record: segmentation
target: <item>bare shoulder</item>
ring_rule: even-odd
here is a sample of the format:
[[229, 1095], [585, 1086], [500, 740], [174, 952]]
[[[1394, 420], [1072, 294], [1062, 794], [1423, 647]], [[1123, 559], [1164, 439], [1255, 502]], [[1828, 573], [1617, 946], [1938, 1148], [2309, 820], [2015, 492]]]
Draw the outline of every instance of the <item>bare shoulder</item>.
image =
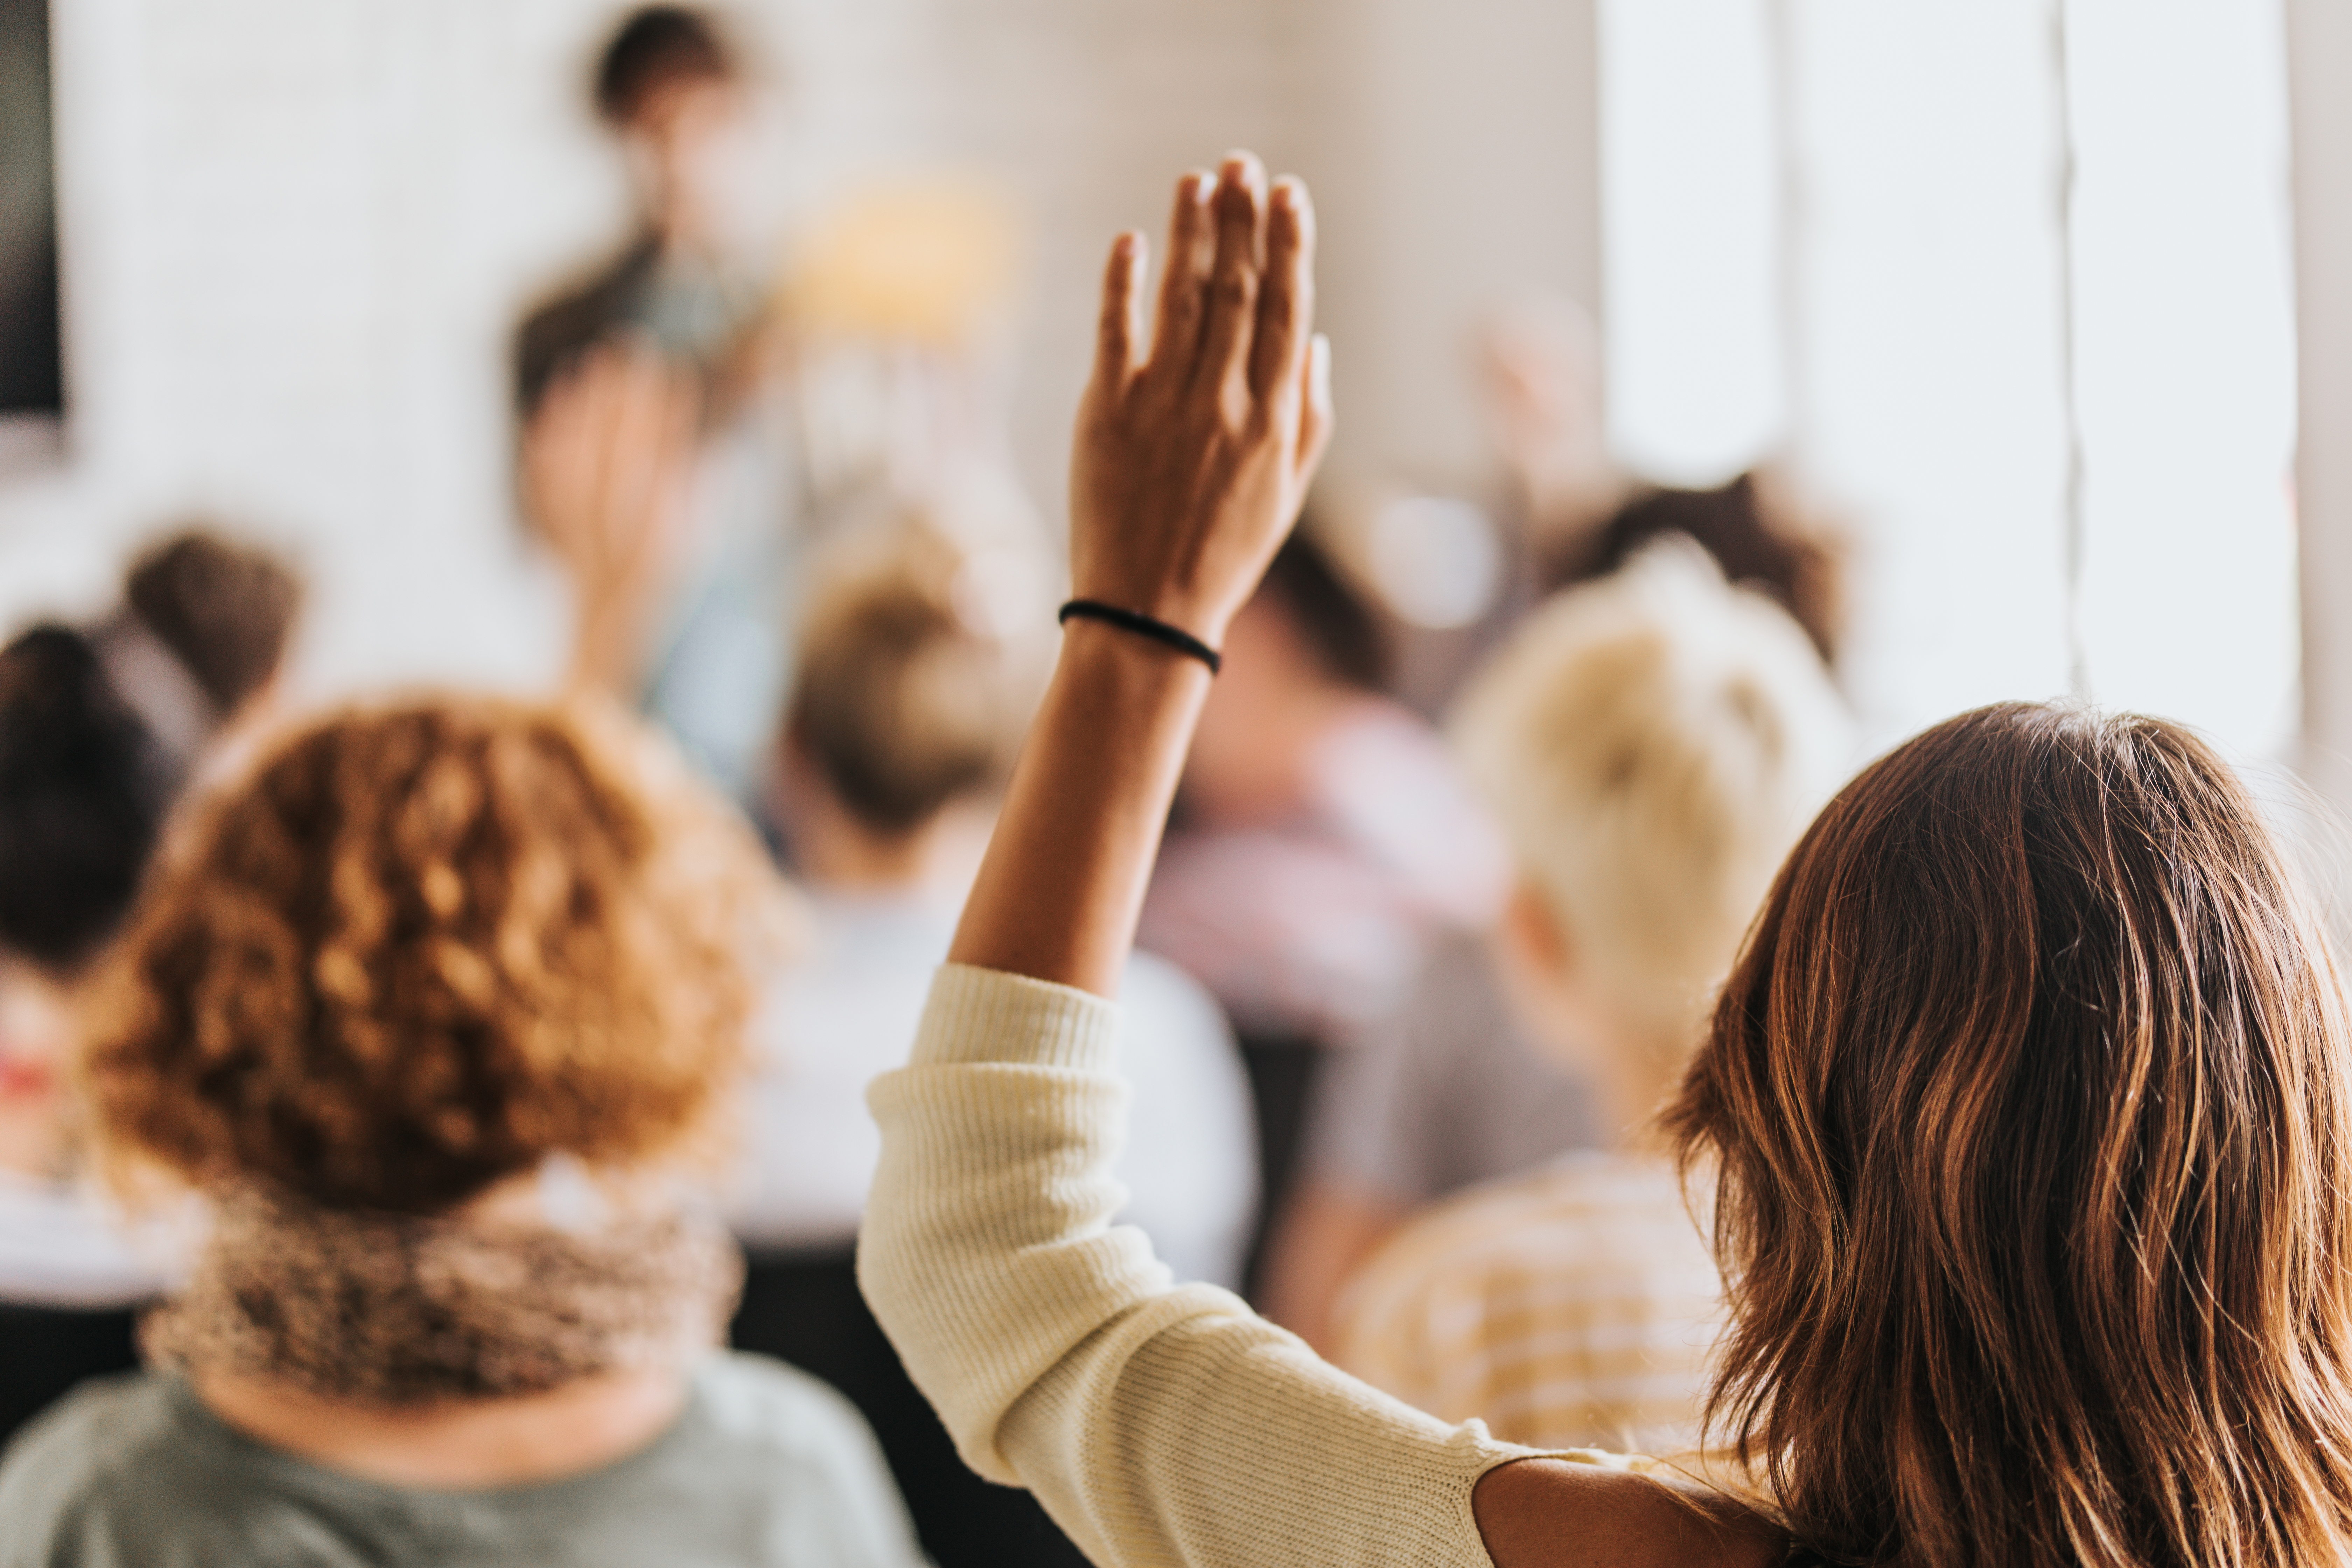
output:
[[1473, 1500], [1476, 1521], [1496, 1568], [1769, 1568], [1787, 1560], [1787, 1537], [1727, 1499], [1675, 1478], [1548, 1458], [1532, 1458], [1503, 1466], [1480, 1478]]

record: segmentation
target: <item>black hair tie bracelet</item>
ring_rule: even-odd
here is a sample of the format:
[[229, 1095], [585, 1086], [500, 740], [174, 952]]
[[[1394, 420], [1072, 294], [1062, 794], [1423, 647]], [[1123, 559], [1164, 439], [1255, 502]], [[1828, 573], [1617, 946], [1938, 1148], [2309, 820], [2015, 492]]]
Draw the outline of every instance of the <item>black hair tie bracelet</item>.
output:
[[1061, 606], [1056, 620], [1065, 626], [1073, 617], [1097, 620], [1156, 641], [1204, 663], [1213, 676], [1221, 670], [1222, 657], [1219, 651], [1183, 629], [1147, 616], [1098, 601], [1075, 598]]

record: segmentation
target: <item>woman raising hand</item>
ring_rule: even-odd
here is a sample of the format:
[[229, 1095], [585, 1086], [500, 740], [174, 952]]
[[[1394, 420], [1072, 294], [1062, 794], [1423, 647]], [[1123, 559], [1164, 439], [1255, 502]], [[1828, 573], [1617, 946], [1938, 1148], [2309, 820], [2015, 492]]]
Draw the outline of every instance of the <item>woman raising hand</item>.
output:
[[1223, 1291], [1173, 1283], [1139, 1232], [1111, 1226], [1123, 1087], [1108, 1071], [1118, 1012], [1108, 1000], [1219, 637], [1290, 522], [1330, 426], [1321, 347], [1310, 340], [1312, 222], [1304, 190], [1240, 158], [1181, 184], [1150, 345], [1139, 329], [1140, 240], [1116, 245], [1074, 474], [1075, 618], [909, 1065], [870, 1091], [886, 1142], [860, 1256], [867, 1295], [973, 1467], [1029, 1487], [1098, 1563], [1271, 1568], [1335, 1563], [1523, 1568], [1711, 1568], [1800, 1562], [1951, 1568], [2250, 1568], [2352, 1562], [2352, 1036], [2327, 944], [2242, 784], [2196, 736], [2157, 719], [2008, 703], [1954, 717], [1880, 758], [1825, 807], [1780, 872], [1664, 1121], [1711, 1214], [1730, 1308], [1710, 1413], [1712, 1492], [1661, 1467], [1605, 1455], [1536, 1456], [1423, 1415], [1349, 1379]]
[[[887, 1144], [861, 1245], [860, 1273], [878, 1314], [975, 1469], [1032, 1489], [1089, 1555], [1103, 1564], [1485, 1563], [1482, 1526], [1503, 1564], [1666, 1562], [1669, 1555], [1560, 1556], [1517, 1527], [1522, 1490], [1550, 1507], [1554, 1485], [1476, 1490], [1481, 1476], [1526, 1454], [1418, 1414], [1331, 1369], [1223, 1290], [1173, 1284], [1139, 1232], [1108, 1226], [1121, 1200], [1108, 1172], [1119, 1135], [1124, 1086], [1108, 1071], [1118, 1019], [1110, 1002], [1193, 723], [1213, 676], [1212, 651], [1293, 522], [1330, 429], [1327, 345], [1312, 335], [1314, 221], [1305, 188], [1239, 156], [1180, 182], [1150, 338], [1144, 332], [1142, 237], [1121, 236], [1108, 261], [1096, 368], [1079, 414], [1073, 472], [1075, 605], [1059, 661], [908, 1068], [880, 1080], [871, 1097]], [[1659, 1549], [1681, 1563], [1745, 1560], [1712, 1548], [1738, 1540], [1662, 1486], [1614, 1468], [1549, 1464], [1570, 1474], [1559, 1499], [1589, 1524], [1617, 1531], [1653, 1521]]]

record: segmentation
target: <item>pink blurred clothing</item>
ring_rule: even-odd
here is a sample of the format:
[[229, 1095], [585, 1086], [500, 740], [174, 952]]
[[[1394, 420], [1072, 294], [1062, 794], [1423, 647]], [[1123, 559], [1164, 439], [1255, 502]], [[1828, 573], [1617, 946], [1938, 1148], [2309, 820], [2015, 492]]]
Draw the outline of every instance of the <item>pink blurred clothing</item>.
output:
[[1481, 929], [1491, 921], [1507, 889], [1510, 864], [1500, 838], [1465, 788], [1441, 741], [1425, 722], [1394, 703], [1369, 699], [1356, 703], [1309, 748], [1297, 800], [1277, 819], [1178, 827], [1163, 852], [1145, 909], [1140, 942], [1198, 976], [1220, 999], [1243, 1035], [1337, 1041], [1402, 1002], [1432, 941], [1449, 931]]

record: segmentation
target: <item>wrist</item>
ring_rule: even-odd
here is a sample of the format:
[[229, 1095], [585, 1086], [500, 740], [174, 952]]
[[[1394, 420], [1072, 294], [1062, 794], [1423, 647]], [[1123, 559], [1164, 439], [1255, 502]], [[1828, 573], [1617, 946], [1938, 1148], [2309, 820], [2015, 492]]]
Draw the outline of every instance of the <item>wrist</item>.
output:
[[1158, 644], [1202, 664], [1213, 676], [1222, 669], [1223, 657], [1221, 651], [1176, 624], [1134, 611], [1107, 601], [1079, 597], [1064, 603], [1056, 618], [1065, 627], [1074, 619], [1095, 622]]
[[1102, 552], [1076, 550], [1070, 594], [1076, 600], [1097, 602], [1165, 623], [1213, 647], [1221, 647], [1227, 626], [1248, 592], [1217, 592], [1204, 580], [1201, 566], [1131, 564], [1101, 558]]
[[1137, 701], [1187, 700], [1195, 704], [1205, 697], [1213, 678], [1207, 664], [1179, 648], [1107, 622], [1075, 616], [1065, 622], [1058, 671], [1087, 679], [1088, 684], [1112, 689]]

